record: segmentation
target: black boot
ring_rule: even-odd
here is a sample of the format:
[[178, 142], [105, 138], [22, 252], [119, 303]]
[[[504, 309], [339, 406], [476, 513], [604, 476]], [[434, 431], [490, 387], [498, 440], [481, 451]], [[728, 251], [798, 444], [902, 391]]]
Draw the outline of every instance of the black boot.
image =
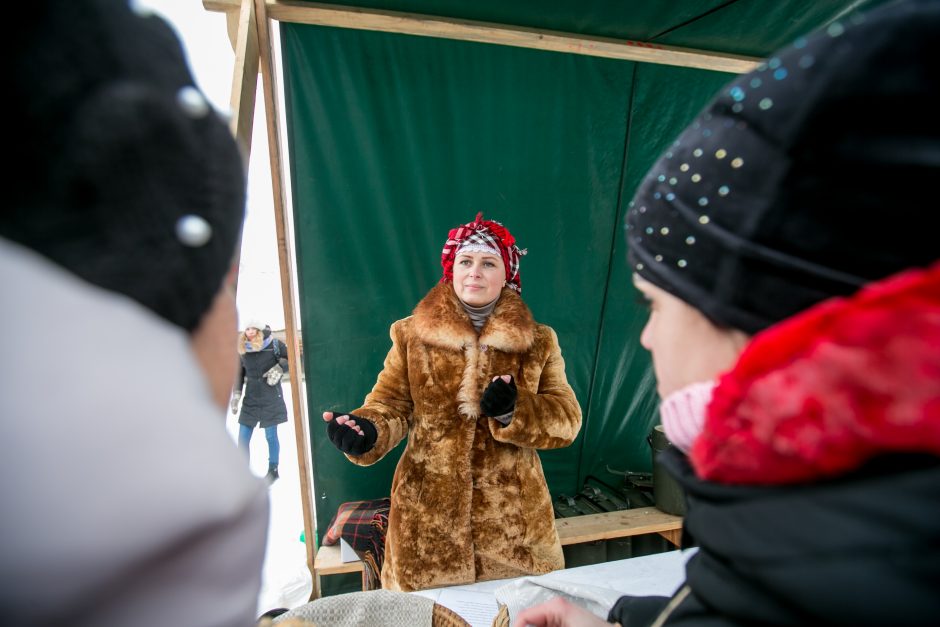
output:
[[269, 464], [269, 468], [265, 478], [269, 485], [274, 483], [275, 481], [279, 479], [278, 468], [277, 464]]

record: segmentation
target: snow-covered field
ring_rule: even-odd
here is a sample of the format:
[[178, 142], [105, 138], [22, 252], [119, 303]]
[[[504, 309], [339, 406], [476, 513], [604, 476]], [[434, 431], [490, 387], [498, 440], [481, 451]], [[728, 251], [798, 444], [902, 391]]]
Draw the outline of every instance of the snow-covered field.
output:
[[[283, 389], [290, 421], [278, 426], [280, 446], [279, 480], [269, 488], [271, 510], [261, 593], [259, 599], [259, 615], [269, 609], [281, 607], [292, 608], [308, 601], [312, 586], [311, 577], [306, 565], [306, 546], [300, 541], [303, 525], [296, 446], [289, 384], [284, 384]], [[266, 474], [268, 466], [267, 443], [262, 429], [255, 429], [250, 445], [250, 466], [253, 473], [261, 478]], [[238, 428], [237, 416], [229, 413], [226, 422], [227, 430], [233, 441], [237, 441]]]

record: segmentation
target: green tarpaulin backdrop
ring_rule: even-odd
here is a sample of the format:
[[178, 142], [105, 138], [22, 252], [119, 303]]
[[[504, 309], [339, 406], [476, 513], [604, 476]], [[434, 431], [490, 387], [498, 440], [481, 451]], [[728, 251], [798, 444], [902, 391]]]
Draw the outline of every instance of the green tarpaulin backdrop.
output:
[[[646, 436], [657, 419], [655, 388], [648, 356], [637, 342], [646, 314], [636, 303], [625, 261], [622, 216], [637, 184], [664, 148], [721, 86], [734, 77], [729, 74], [424, 37], [286, 24], [281, 27], [306, 379], [319, 537], [341, 502], [387, 495], [398, 452], [369, 469], [352, 465], [326, 440], [321, 411], [357, 408], [373, 384], [389, 346], [388, 325], [407, 314], [440, 277], [439, 254], [448, 230], [479, 212], [506, 223], [529, 253], [522, 261], [523, 295], [537, 319], [557, 330], [571, 384], [585, 413], [581, 435], [571, 447], [542, 455], [552, 494], [577, 491], [587, 474], [618, 481], [607, 469], [642, 471], [651, 468]], [[760, 56], [833, 19], [855, 2], [806, 0], [770, 2], [764, 0], [644, 2], [478, 0], [474, 2], [415, 0], [361, 3], [355, 5], [661, 43], [712, 51]]]

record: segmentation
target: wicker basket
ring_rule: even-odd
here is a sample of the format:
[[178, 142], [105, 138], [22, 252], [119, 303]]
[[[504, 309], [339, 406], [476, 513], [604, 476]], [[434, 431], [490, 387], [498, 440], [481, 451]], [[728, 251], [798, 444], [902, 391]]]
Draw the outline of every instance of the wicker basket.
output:
[[[472, 627], [452, 610], [427, 598], [404, 592], [378, 590], [349, 593], [318, 599], [293, 609], [275, 618], [273, 627], [335, 627], [342, 625], [349, 627], [368, 625], [375, 627], [386, 627], [393, 625], [412, 627], [416, 624], [428, 625], [427, 618], [430, 613], [430, 627]], [[267, 627], [259, 623], [258, 627]]]
[[471, 627], [468, 623], [457, 614], [445, 606], [435, 603], [433, 607], [432, 620], [432, 627]]
[[493, 619], [492, 627], [510, 627], [510, 617], [508, 607], [500, 603], [498, 615]]

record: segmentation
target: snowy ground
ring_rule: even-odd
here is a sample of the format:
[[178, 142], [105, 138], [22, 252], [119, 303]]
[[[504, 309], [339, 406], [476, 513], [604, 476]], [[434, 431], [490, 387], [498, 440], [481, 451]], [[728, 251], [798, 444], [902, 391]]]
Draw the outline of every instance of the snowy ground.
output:
[[[306, 547], [300, 540], [303, 529], [303, 521], [292, 410], [290, 399], [290, 384], [283, 384], [283, 390], [290, 420], [278, 426], [280, 446], [279, 480], [269, 488], [270, 502], [270, 518], [261, 594], [259, 598], [259, 615], [267, 610], [280, 607], [292, 608], [304, 603], [308, 600], [312, 587], [311, 577], [306, 565]], [[266, 474], [268, 467], [268, 452], [263, 430], [256, 427], [250, 445], [250, 466], [253, 473], [260, 477]], [[237, 416], [229, 413], [225, 425], [232, 439], [237, 441], [238, 427]]]

